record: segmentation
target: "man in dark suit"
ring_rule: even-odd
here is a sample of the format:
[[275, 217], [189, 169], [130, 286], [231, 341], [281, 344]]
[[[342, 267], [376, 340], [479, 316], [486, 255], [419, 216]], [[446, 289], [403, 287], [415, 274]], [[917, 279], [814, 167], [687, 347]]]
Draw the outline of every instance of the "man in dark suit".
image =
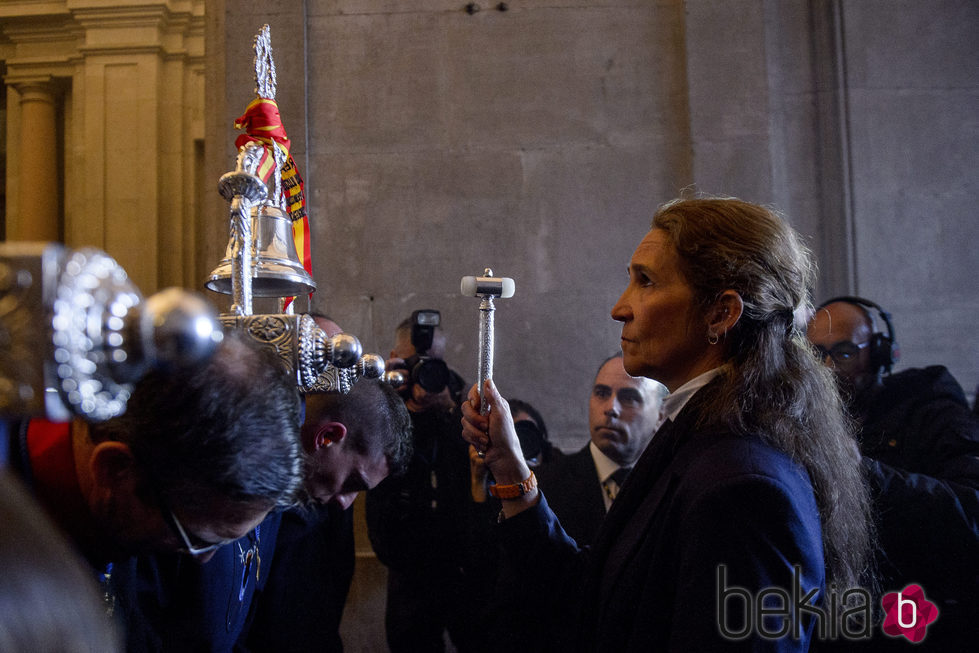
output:
[[[339, 631], [343, 610], [354, 574], [355, 556], [352, 506], [344, 507], [346, 501], [334, 503], [315, 503], [299, 506], [282, 513], [274, 545], [275, 564], [270, 567], [267, 579], [255, 598], [248, 628], [247, 651], [299, 651], [315, 649], [323, 653], [335, 653], [344, 650]], [[310, 315], [329, 338], [343, 332], [342, 327], [330, 317], [314, 312]], [[303, 585], [303, 601], [293, 601], [297, 585]]]
[[540, 486], [546, 493], [550, 505], [567, 533], [581, 545], [591, 543], [625, 477], [660, 425], [662, 401], [667, 392], [665, 386], [647, 378], [630, 376], [626, 374], [620, 353], [603, 361], [596, 374], [589, 400], [589, 426], [590, 442], [578, 452], [555, 459], [552, 463], [541, 466], [537, 471]]

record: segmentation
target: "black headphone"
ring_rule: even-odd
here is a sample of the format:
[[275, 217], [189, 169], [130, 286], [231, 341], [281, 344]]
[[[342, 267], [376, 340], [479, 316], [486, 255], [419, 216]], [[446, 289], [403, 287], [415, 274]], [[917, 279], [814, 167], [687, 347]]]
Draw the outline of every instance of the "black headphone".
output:
[[[843, 302], [858, 306], [864, 309], [870, 319], [873, 333], [869, 342], [870, 352], [870, 364], [876, 370], [889, 374], [892, 366], [900, 359], [900, 349], [895, 339], [894, 331], [890, 313], [872, 301], [857, 296], [838, 296], [822, 302], [816, 310], [821, 310], [830, 304], [838, 302]], [[888, 329], [886, 335], [876, 330], [876, 322], [868, 309], [873, 309], [878, 313]]]

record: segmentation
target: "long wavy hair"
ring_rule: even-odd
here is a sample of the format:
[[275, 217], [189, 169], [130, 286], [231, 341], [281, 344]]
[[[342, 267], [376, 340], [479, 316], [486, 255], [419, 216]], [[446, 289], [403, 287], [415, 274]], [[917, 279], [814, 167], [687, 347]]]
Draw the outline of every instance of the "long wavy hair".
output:
[[678, 252], [682, 274], [692, 287], [699, 310], [706, 311], [726, 289], [736, 290], [743, 302], [743, 313], [733, 329], [722, 335], [726, 364], [720, 380], [721, 387], [703, 412], [705, 420], [723, 424], [736, 433], [755, 433], [799, 463], [808, 471], [819, 509], [828, 579], [845, 588], [872, 581], [869, 568], [873, 538], [869, 490], [863, 475], [851, 424], [830, 372], [817, 359], [806, 338], [804, 317], [812, 307], [810, 296], [815, 269], [808, 252], [793, 229], [773, 210], [732, 198], [677, 199], [658, 208], [651, 227], [665, 231]]

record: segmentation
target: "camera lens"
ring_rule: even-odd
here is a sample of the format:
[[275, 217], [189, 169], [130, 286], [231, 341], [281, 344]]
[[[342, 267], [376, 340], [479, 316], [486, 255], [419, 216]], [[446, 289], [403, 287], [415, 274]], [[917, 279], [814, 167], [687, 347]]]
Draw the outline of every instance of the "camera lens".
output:
[[537, 458], [541, 453], [543, 446], [543, 435], [536, 423], [530, 420], [520, 420], [515, 422], [514, 426], [521, 448], [525, 460], [531, 460]]
[[423, 358], [416, 364], [412, 370], [412, 380], [427, 392], [432, 394], [441, 392], [447, 387], [449, 380], [449, 373], [448, 368], [444, 361], [439, 359]]

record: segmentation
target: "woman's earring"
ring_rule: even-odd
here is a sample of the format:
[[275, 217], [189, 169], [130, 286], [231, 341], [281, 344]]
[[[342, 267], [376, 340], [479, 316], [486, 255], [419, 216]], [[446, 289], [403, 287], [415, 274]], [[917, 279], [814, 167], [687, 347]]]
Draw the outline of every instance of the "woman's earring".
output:
[[708, 332], [707, 340], [710, 345], [715, 345], [719, 342], [719, 337], [717, 333], [710, 331], [712, 332]]

